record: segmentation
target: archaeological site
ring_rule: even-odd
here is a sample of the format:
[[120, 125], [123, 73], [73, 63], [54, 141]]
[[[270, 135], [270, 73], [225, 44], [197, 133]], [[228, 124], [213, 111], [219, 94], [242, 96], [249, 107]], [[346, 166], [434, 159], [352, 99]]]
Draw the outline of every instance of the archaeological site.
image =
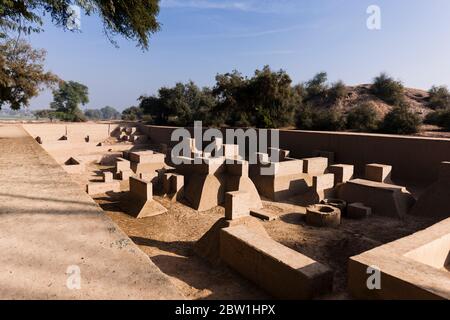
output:
[[[250, 300], [257, 299], [318, 300], [389, 299], [450, 299], [450, 139], [368, 134], [278, 130], [279, 143], [249, 155], [250, 148], [216, 137], [207, 142], [195, 135], [193, 127], [184, 129], [193, 136], [174, 141], [172, 135], [179, 128], [152, 126], [137, 122], [112, 122], [92, 123], [44, 123], [4, 124], [0, 125], [0, 211], [0, 285], [0, 299], [188, 299]], [[188, 149], [188, 154], [175, 155], [179, 143]]]

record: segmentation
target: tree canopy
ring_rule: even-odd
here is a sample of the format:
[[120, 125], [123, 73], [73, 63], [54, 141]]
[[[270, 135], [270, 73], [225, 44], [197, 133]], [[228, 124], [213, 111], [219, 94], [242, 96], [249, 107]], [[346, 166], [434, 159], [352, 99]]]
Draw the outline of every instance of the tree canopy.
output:
[[88, 91], [88, 87], [80, 83], [73, 81], [67, 82], [60, 82], [59, 89], [53, 91], [53, 101], [50, 105], [51, 109], [54, 109], [61, 116], [58, 116], [64, 120], [73, 121], [84, 121], [84, 116], [79, 106], [87, 104], [89, 102]]
[[68, 23], [72, 17], [71, 5], [78, 5], [86, 15], [97, 14], [102, 19], [105, 34], [109, 37], [119, 34], [129, 40], [136, 41], [140, 47], [147, 49], [149, 44], [149, 37], [160, 29], [160, 25], [156, 18], [159, 13], [159, 0], [44, 0], [2, 0], [0, 3], [0, 37], [5, 37], [12, 32], [30, 33], [41, 31], [43, 23], [42, 16], [45, 14], [49, 14], [54, 24], [63, 28], [67, 29]]
[[291, 124], [295, 110], [301, 102], [301, 97], [298, 90], [291, 86], [292, 81], [288, 74], [283, 70], [273, 71], [266, 65], [262, 70], [256, 70], [253, 78], [246, 78], [236, 71], [235, 72], [216, 76], [216, 84], [213, 90], [213, 94], [217, 99], [217, 104], [215, 108], [216, 113], [221, 116], [225, 123], [232, 125], [253, 125], [266, 128], [281, 127], [286, 126]]
[[22, 40], [16, 41], [8, 40], [0, 44], [0, 110], [3, 104], [9, 105], [11, 109], [18, 110], [23, 105], [27, 106], [31, 98], [37, 96], [42, 89], [53, 85], [58, 79], [56, 76], [49, 72], [44, 71], [43, 65], [46, 53], [44, 50], [35, 50], [29, 44]]

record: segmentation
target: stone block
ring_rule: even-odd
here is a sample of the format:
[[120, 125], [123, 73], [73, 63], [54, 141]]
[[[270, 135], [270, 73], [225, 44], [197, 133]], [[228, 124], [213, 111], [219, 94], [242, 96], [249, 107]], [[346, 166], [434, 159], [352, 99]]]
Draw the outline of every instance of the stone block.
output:
[[348, 205], [347, 210], [347, 214], [348, 218], [353, 219], [362, 219], [367, 217], [372, 214], [370, 213], [372, 212], [371, 208], [366, 206], [362, 203], [353, 203]]
[[[129, 155], [129, 159], [131, 162], [140, 163], [152, 163], [156, 161], [159, 162], [161, 161], [161, 155], [159, 159], [154, 152], [149, 150], [149, 151], [130, 152]], [[162, 160], [164, 163], [164, 158]]]
[[328, 165], [330, 165], [334, 164], [335, 158], [335, 154], [334, 152], [319, 150], [317, 150], [313, 152], [313, 153], [315, 157], [324, 157], [328, 159]]
[[104, 172], [102, 173], [103, 177], [103, 182], [107, 183], [112, 182], [113, 182], [113, 173], [111, 172]]
[[325, 174], [318, 176], [314, 176], [313, 179], [313, 186], [314, 190], [319, 191], [330, 189], [334, 188], [334, 174], [330, 173], [329, 174]]
[[246, 278], [265, 290], [277, 299], [298, 300], [310, 299], [328, 293], [332, 290], [333, 274], [329, 268], [314, 260], [275, 241], [242, 225], [221, 229], [220, 238], [220, 259]]
[[232, 220], [244, 217], [250, 216], [249, 199], [249, 195], [247, 192], [237, 191], [235, 192], [227, 192], [225, 195], [225, 218], [228, 220]]
[[335, 185], [347, 182], [348, 181], [353, 179], [354, 171], [354, 167], [353, 165], [341, 164], [335, 164], [337, 165], [332, 165], [328, 167], [327, 172], [330, 173], [334, 174], [335, 178]]
[[267, 221], [273, 221], [278, 219], [279, 218], [276, 214], [272, 213], [267, 210], [262, 208], [263, 209], [251, 209], [250, 211], [250, 215], [256, 218]]
[[153, 186], [151, 182], [144, 181], [140, 179], [134, 177], [130, 177], [129, 179], [130, 185], [130, 194], [135, 198], [141, 200], [147, 201], [151, 201], [153, 198], [153, 190], [152, 186]]
[[119, 179], [123, 181], [130, 180], [128, 179], [134, 175], [133, 171], [129, 170], [122, 170], [124, 171], [119, 171], [118, 176]]
[[372, 181], [384, 183], [392, 183], [391, 178], [392, 166], [388, 165], [380, 164], [367, 164], [365, 170], [365, 178]]
[[310, 175], [314, 176], [321, 175], [325, 173], [327, 168], [328, 168], [328, 158], [322, 157], [316, 157], [314, 158], [310, 158], [302, 159], [303, 161], [303, 172]]

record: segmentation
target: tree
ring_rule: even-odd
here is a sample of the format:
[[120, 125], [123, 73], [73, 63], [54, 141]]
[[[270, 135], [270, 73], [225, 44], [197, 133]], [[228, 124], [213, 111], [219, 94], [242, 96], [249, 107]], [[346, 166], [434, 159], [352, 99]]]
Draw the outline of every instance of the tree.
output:
[[204, 88], [200, 89], [194, 82], [190, 81], [186, 84], [178, 83], [172, 88], [166, 87], [159, 89], [157, 96], [143, 96], [139, 98], [140, 102], [140, 107], [144, 112], [144, 114], [151, 116], [155, 124], [172, 124], [185, 126], [192, 125], [194, 121], [202, 121], [209, 125], [209, 120], [208, 116], [214, 105], [215, 101], [209, 88]]
[[62, 120], [69, 121], [84, 121], [84, 116], [79, 107], [80, 105], [84, 105], [89, 102], [88, 93], [88, 87], [80, 83], [73, 81], [67, 82], [60, 82], [59, 89], [53, 91], [53, 95], [54, 99], [50, 106], [53, 109], [61, 116], [62, 114]]
[[43, 66], [45, 59], [46, 52], [43, 50], [35, 50], [29, 44], [22, 40], [19, 41], [7, 40], [0, 44], [0, 110], [3, 104], [9, 105], [11, 109], [16, 110], [23, 106], [28, 106], [30, 99], [38, 95], [41, 90], [45, 87], [50, 87], [57, 81], [57, 77], [49, 72], [45, 72]]
[[378, 115], [375, 108], [372, 103], [362, 103], [354, 108], [348, 113], [347, 118], [347, 128], [358, 131], [366, 132], [370, 132], [375, 131], [378, 127]]
[[449, 108], [450, 106], [450, 93], [447, 87], [445, 86], [434, 86], [429, 90], [430, 100], [430, 106], [434, 109], [442, 109]]
[[100, 119], [105, 120], [111, 120], [120, 119], [121, 115], [115, 108], [108, 106], [105, 107], [100, 109]]
[[310, 100], [319, 98], [324, 99], [326, 96], [328, 88], [327, 82], [328, 76], [326, 72], [319, 72], [310, 80], [305, 83], [306, 96], [306, 100]]
[[4, 0], [0, 4], [0, 37], [6, 37], [9, 33], [14, 32], [28, 33], [41, 31], [43, 22], [41, 17], [46, 14], [50, 15], [54, 24], [67, 29], [68, 23], [73, 17], [70, 8], [73, 4], [79, 6], [86, 15], [98, 14], [102, 20], [105, 34], [109, 37], [118, 34], [128, 39], [138, 42], [138, 45], [145, 49], [148, 49], [149, 38], [152, 34], [158, 31], [160, 27], [157, 17], [159, 10], [159, 0], [118, 0], [116, 1], [108, 0]]
[[379, 76], [375, 77], [371, 89], [372, 93], [379, 98], [389, 104], [396, 106], [400, 105], [404, 100], [404, 88], [403, 84], [399, 81], [394, 80], [393, 78], [389, 76], [385, 73], [381, 73]]
[[85, 117], [91, 120], [99, 120], [103, 119], [103, 115], [101, 111], [98, 109], [86, 109], [84, 113]]
[[287, 73], [283, 70], [274, 72], [267, 65], [261, 70], [256, 70], [252, 78], [244, 78], [237, 70], [235, 72], [216, 76], [216, 85], [212, 91], [217, 100], [217, 104], [215, 108], [216, 113], [228, 124], [232, 125], [245, 126], [249, 125], [267, 128], [282, 127], [292, 124], [294, 113], [301, 102], [301, 98], [299, 88], [291, 86], [291, 79]]
[[333, 104], [340, 100], [344, 98], [348, 95], [348, 90], [345, 84], [342, 80], [339, 80], [331, 85], [326, 94], [327, 96], [327, 100], [331, 103]]
[[392, 111], [387, 114], [384, 119], [380, 126], [380, 131], [384, 133], [401, 134], [413, 134], [419, 132], [419, 127], [421, 123], [419, 116], [413, 113], [409, 110], [409, 106], [405, 104], [401, 104], [401, 105], [393, 108]]
[[143, 114], [143, 110], [141, 108], [134, 106], [131, 107], [126, 109], [122, 112], [122, 119], [124, 120], [133, 121], [142, 119]]

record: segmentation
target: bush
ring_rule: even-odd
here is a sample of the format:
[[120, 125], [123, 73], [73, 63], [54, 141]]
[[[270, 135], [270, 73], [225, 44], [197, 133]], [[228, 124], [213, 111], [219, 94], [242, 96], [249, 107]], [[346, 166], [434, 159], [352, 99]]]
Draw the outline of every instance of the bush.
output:
[[434, 109], [442, 109], [449, 108], [450, 106], [450, 93], [447, 87], [445, 86], [434, 86], [429, 90], [430, 98], [430, 107]]
[[375, 78], [371, 88], [371, 92], [376, 96], [387, 103], [393, 105], [397, 106], [401, 104], [404, 100], [404, 89], [403, 84], [399, 81], [394, 80], [393, 78], [382, 72], [378, 77]]
[[339, 80], [340, 81], [335, 82], [330, 88], [327, 93], [328, 99], [330, 103], [336, 103], [337, 101], [342, 99], [346, 97], [348, 93], [348, 90], [346, 86], [343, 81]]
[[307, 106], [299, 110], [296, 123], [297, 128], [305, 130], [332, 131], [337, 131], [345, 129], [345, 118], [339, 111], [332, 108], [330, 109], [314, 109], [309, 106]]
[[439, 110], [429, 113], [426, 117], [424, 121], [427, 124], [435, 125], [443, 128], [447, 130], [450, 130], [450, 108], [443, 110]]
[[371, 103], [364, 103], [357, 106], [350, 111], [347, 116], [347, 128], [350, 129], [363, 132], [370, 132], [374, 131], [378, 128], [379, 122], [378, 115], [374, 107]]
[[305, 83], [304, 88], [305, 86], [306, 96], [306, 100], [309, 100], [317, 98], [324, 98], [326, 95], [328, 88], [327, 81], [327, 77], [328, 77], [326, 72], [321, 72], [316, 74], [313, 78]]
[[413, 134], [419, 132], [419, 127], [421, 123], [419, 116], [409, 111], [409, 107], [403, 104], [396, 107], [390, 112], [386, 115], [380, 127], [380, 132], [384, 133], [401, 134]]
[[296, 117], [296, 127], [299, 129], [308, 130], [312, 130], [313, 126], [313, 112], [311, 106], [307, 105], [306, 106], [302, 106], [298, 111]]

